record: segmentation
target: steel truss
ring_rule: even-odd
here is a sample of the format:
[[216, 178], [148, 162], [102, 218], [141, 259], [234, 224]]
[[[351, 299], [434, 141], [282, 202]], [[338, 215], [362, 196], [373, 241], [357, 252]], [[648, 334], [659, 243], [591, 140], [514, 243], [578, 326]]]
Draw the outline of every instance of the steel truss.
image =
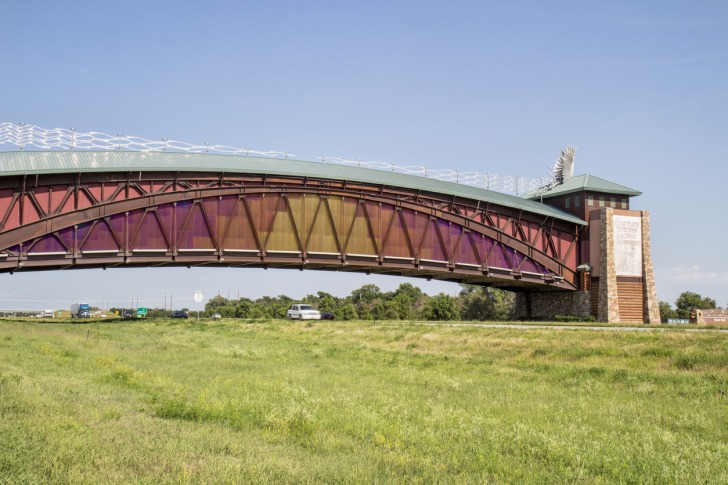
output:
[[282, 267], [392, 274], [520, 288], [553, 285], [554, 289], [576, 289], [575, 272], [580, 226], [507, 207], [425, 191], [326, 179], [240, 174], [185, 172], [149, 172], [24, 175], [0, 178], [0, 272], [66, 268], [181, 265]]

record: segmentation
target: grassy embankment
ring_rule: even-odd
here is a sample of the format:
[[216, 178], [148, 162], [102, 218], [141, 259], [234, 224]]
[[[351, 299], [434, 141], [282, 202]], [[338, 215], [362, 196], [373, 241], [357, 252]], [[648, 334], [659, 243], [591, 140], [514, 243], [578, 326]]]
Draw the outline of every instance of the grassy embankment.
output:
[[727, 333], [598, 331], [375, 325], [362, 323], [196, 322], [192, 320], [75, 325], [0, 321], [0, 483], [268, 483], [394, 483], [569, 483], [576, 482], [727, 483], [728, 479], [728, 339]]

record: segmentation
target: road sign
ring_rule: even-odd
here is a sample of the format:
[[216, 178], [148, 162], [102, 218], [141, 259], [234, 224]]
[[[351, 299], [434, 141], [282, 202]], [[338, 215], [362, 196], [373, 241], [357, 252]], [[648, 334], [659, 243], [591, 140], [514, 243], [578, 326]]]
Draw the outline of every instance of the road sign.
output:
[[146, 315], [147, 313], [147, 308], [145, 307], [141, 307], [137, 309], [137, 315]]
[[198, 290], [199, 291], [195, 291], [194, 296], [194, 298], [193, 296], [195, 302], [199, 303], [202, 301], [203, 297], [202, 292]]

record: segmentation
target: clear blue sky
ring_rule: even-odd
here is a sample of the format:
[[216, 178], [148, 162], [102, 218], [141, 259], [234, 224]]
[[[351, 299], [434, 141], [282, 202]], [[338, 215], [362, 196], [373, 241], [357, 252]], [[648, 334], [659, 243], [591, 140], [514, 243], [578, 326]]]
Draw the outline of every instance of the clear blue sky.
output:
[[[315, 160], [319, 155], [535, 177], [543, 177], [567, 144], [578, 145], [575, 174], [590, 173], [644, 192], [631, 205], [651, 212], [652, 243], [658, 298], [672, 303], [683, 290], [695, 291], [728, 306], [728, 230], [724, 187], [728, 182], [728, 5], [726, 1], [515, 1], [511, 2], [347, 1], [143, 1], [133, 2], [2, 0], [0, 39], [0, 121], [160, 138], [292, 152], [300, 159]], [[194, 306], [192, 293], [251, 296], [286, 294], [298, 298], [320, 289], [343, 297], [366, 282], [390, 291], [405, 280], [401, 278], [274, 270], [176, 268], [0, 274], [0, 307], [63, 308], [75, 300], [129, 305], [133, 294], [142, 306], [163, 306], [164, 294], [174, 293], [175, 306]], [[430, 294], [460, 291], [456, 284], [411, 280]]]

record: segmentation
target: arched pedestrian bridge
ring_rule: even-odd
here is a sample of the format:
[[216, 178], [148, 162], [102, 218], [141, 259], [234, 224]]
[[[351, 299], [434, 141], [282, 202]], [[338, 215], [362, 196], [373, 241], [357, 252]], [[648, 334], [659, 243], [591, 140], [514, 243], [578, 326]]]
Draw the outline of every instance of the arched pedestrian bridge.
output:
[[520, 289], [530, 288], [576, 290], [580, 234], [586, 223], [577, 217], [538, 202], [470, 186], [399, 173], [297, 160], [205, 153], [59, 150], [0, 152], [0, 272], [58, 269], [143, 266], [216, 266], [314, 269], [401, 275]]

